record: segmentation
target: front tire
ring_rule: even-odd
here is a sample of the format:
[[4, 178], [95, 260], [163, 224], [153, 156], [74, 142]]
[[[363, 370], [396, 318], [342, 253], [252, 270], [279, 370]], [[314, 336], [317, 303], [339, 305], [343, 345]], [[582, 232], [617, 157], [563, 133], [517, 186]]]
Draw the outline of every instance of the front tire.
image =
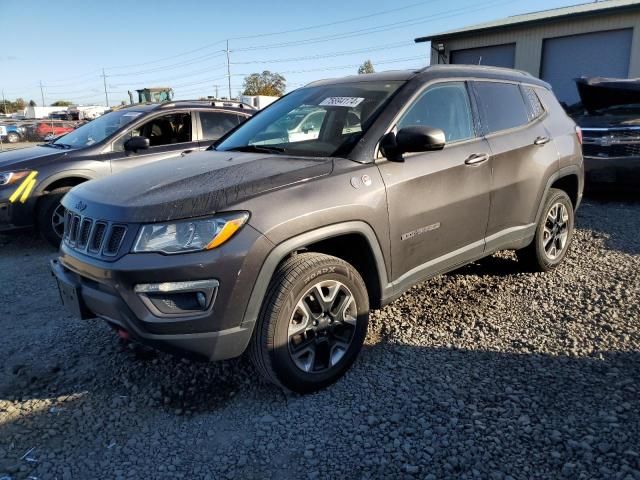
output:
[[574, 211], [572, 203], [566, 192], [558, 189], [550, 189], [542, 214], [537, 226], [533, 242], [528, 246], [516, 252], [519, 260], [528, 270], [543, 272], [549, 271], [557, 267], [564, 259], [568, 251], [574, 233]]
[[21, 138], [19, 134], [15, 132], [8, 132], [7, 135], [7, 139], [8, 143], [15, 143], [19, 142]]
[[36, 225], [41, 236], [53, 246], [59, 248], [64, 230], [64, 208], [60, 203], [65, 194], [72, 188], [70, 187], [64, 187], [53, 190], [39, 200], [36, 221]]
[[249, 348], [250, 356], [255, 366], [266, 379], [279, 386], [298, 393], [307, 393], [321, 389], [333, 383], [343, 375], [357, 358], [367, 333], [369, 313], [368, 295], [364, 281], [353, 266], [338, 258], [318, 253], [303, 253], [294, 255], [280, 265], [272, 278]]

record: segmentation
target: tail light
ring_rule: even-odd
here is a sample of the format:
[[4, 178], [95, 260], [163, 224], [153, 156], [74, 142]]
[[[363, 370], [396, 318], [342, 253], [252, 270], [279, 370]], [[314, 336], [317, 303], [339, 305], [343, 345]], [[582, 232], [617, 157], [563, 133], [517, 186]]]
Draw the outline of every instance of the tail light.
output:
[[581, 128], [578, 126], [575, 127], [576, 133], [576, 134], [581, 145], [582, 145], [583, 141], [583, 136]]

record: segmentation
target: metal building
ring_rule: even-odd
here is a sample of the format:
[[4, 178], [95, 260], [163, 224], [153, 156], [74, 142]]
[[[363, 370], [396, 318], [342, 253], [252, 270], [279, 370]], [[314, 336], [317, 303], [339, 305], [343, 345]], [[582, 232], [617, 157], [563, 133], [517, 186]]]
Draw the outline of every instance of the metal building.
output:
[[573, 79], [582, 76], [599, 76], [623, 78], [640, 77], [640, 0], [610, 0], [526, 14], [415, 39], [416, 43], [431, 42], [431, 64], [446, 63], [494, 65], [524, 70], [549, 82], [560, 100], [570, 104], [577, 102], [579, 98]]

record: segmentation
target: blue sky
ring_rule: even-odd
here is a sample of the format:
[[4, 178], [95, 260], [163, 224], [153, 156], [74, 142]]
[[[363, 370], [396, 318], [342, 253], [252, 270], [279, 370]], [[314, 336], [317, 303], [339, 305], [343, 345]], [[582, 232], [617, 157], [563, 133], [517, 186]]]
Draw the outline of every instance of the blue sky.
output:
[[0, 12], [3, 47], [0, 51], [0, 86], [9, 100], [19, 97], [41, 104], [39, 81], [43, 82], [46, 105], [62, 98], [86, 104], [105, 102], [101, 71], [105, 68], [111, 105], [127, 98], [126, 90], [158, 85], [174, 87], [176, 98], [193, 98], [214, 94], [217, 84], [220, 96], [227, 95], [225, 40], [230, 38], [232, 94], [236, 95], [240, 89], [244, 75], [264, 70], [283, 72], [290, 90], [316, 79], [353, 74], [364, 60], [371, 59], [377, 71], [425, 66], [428, 59], [428, 44], [413, 44], [413, 38], [507, 16], [580, 3], [575, 0], [431, 0], [427, 1], [411, 0], [326, 0], [311, 2], [260, 1], [222, 2], [185, 0], [177, 1], [49, 1], [39, 0], [15, 2], [0, 0]]

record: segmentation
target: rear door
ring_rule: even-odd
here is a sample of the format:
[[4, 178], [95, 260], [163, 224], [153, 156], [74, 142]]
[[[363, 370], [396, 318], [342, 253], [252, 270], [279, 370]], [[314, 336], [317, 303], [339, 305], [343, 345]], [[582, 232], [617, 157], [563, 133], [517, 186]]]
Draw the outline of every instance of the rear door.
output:
[[515, 83], [492, 81], [476, 81], [474, 87], [481, 117], [481, 124], [491, 151], [490, 167], [492, 171], [491, 194], [491, 208], [487, 230], [487, 249], [524, 238], [531, 233], [540, 201], [541, 190], [551, 171], [557, 170], [558, 152], [543, 123], [546, 113], [533, 88]]
[[382, 160], [378, 164], [386, 186], [392, 251], [392, 264], [394, 283], [401, 287], [481, 255], [484, 250], [484, 238], [489, 212], [490, 168], [488, 158], [489, 144], [477, 133], [471, 101], [465, 82], [440, 82], [427, 87], [410, 105], [397, 121], [396, 128], [420, 125], [443, 129], [446, 139], [444, 150], [405, 154], [403, 163]]
[[244, 121], [248, 116], [234, 112], [230, 112], [210, 110], [198, 110], [200, 130], [200, 138], [199, 145], [201, 150], [204, 150], [229, 131]]
[[[192, 113], [188, 111], [178, 111], [153, 116], [135, 125], [129, 129], [112, 143], [111, 166], [113, 173], [149, 163], [191, 153], [199, 148], [199, 143], [195, 139]], [[124, 151], [124, 143], [133, 136], [143, 136], [149, 139], [151, 145], [148, 149], [135, 152]]]

